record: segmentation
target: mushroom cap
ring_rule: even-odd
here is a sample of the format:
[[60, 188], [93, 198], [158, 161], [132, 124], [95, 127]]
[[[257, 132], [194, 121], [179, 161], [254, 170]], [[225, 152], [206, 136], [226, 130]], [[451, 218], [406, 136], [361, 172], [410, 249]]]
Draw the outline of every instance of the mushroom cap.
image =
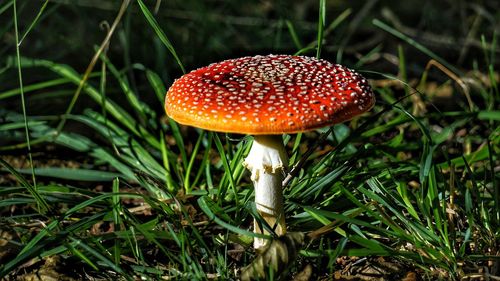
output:
[[373, 92], [366, 79], [356, 72], [338, 64], [333, 64], [323, 60], [305, 56], [270, 55], [262, 56], [245, 57], [227, 60], [198, 69], [184, 75], [175, 81], [166, 94], [165, 107], [167, 115], [179, 123], [214, 131], [247, 134], [278, 134], [302, 132], [346, 121], [370, 109], [375, 101]]

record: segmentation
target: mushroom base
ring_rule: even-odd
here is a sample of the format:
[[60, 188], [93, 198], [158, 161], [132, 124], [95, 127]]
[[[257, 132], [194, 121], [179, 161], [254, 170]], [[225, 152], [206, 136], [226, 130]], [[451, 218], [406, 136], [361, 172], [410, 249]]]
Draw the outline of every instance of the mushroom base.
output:
[[[254, 184], [255, 192], [255, 202], [257, 210], [262, 217], [273, 230], [276, 235], [280, 236], [286, 234], [286, 229], [283, 204], [282, 184], [287, 167], [288, 161], [282, 141], [281, 136], [276, 136], [260, 135], [255, 137], [252, 147], [247, 157], [244, 162], [244, 166], [251, 171], [251, 178]], [[266, 245], [267, 240], [260, 238], [254, 238], [254, 248], [258, 250], [262, 248]], [[254, 220], [254, 232], [268, 234], [270, 233], [262, 227], [260, 227], [258, 222]]]

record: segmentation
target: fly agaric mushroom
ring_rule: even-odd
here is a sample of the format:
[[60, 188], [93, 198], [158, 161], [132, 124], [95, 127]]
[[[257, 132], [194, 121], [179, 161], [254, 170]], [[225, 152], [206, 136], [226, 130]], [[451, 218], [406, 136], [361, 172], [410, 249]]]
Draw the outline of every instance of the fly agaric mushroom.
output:
[[[343, 66], [322, 60], [303, 56], [269, 55], [263, 56], [245, 57], [223, 61], [193, 71], [176, 80], [167, 92], [165, 106], [167, 115], [179, 123], [214, 131], [254, 135], [254, 142], [243, 165], [251, 171], [251, 176], [255, 189], [255, 204], [260, 215], [274, 230], [277, 235], [284, 235], [286, 231], [283, 203], [282, 183], [288, 165], [288, 161], [281, 134], [302, 132], [346, 121], [368, 110], [373, 106], [375, 99], [367, 80], [357, 73]], [[254, 247], [259, 249], [266, 245], [266, 239], [255, 238]], [[267, 233], [258, 224], [254, 221], [254, 233]]]

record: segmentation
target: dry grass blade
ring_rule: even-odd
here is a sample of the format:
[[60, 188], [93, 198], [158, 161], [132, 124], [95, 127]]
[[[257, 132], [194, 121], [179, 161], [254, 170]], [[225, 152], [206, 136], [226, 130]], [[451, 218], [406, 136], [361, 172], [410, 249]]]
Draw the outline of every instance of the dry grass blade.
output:
[[65, 113], [62, 117], [56, 129], [56, 133], [55, 137], [57, 137], [63, 128], [66, 122], [67, 118], [72, 111], [75, 104], [79, 96], [98, 60], [101, 55], [105, 50], [108, 46], [112, 36], [117, 27], [120, 22], [122, 17], [127, 9], [128, 5], [130, 4], [130, 0], [123, 0], [119, 11], [112, 25], [103, 41], [100, 45], [99, 49], [95, 53], [85, 72], [71, 101]]

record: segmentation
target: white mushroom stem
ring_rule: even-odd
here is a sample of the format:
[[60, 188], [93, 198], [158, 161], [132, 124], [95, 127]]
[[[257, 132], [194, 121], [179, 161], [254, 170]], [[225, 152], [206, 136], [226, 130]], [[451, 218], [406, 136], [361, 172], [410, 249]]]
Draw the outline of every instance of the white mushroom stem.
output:
[[[251, 180], [253, 181], [255, 190], [255, 201], [257, 210], [262, 217], [278, 236], [284, 235], [286, 231], [283, 202], [282, 184], [288, 164], [288, 160], [281, 136], [267, 135], [259, 135], [254, 137], [254, 141], [247, 157], [243, 163], [245, 167], [251, 171]], [[266, 245], [267, 240], [262, 238], [254, 238], [254, 248], [258, 250], [262, 248]], [[268, 234], [268, 231], [260, 227], [256, 220], [254, 222], [254, 232]]]

